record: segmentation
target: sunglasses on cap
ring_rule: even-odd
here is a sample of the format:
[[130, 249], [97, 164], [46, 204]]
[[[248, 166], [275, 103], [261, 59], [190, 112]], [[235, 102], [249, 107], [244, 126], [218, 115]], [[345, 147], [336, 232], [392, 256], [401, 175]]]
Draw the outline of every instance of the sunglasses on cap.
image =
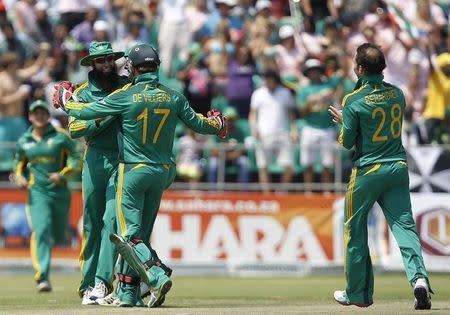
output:
[[106, 62], [110, 63], [115, 61], [115, 55], [113, 54], [108, 55], [99, 57], [93, 59], [94, 63], [100, 64], [104, 64]]

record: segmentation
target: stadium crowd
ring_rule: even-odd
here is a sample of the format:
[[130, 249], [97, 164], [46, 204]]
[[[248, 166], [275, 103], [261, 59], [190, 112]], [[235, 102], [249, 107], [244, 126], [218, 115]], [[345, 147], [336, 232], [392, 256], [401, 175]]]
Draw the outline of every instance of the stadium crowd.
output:
[[[270, 175], [278, 172], [280, 182], [302, 181], [312, 183], [319, 172], [321, 182], [331, 182], [336, 158], [336, 128], [327, 110], [329, 105], [340, 106], [343, 97], [353, 90], [356, 78], [351, 66], [356, 47], [365, 42], [372, 42], [382, 47], [387, 59], [387, 67], [384, 73], [385, 80], [402, 88], [407, 101], [403, 133], [405, 145], [437, 143], [449, 143], [450, 109], [450, 72], [449, 1], [440, 0], [304, 0], [296, 3], [282, 0], [89, 0], [0, 0], [0, 169], [5, 176], [10, 172], [15, 149], [13, 145], [26, 129], [28, 104], [39, 99], [52, 103], [53, 85], [63, 79], [79, 85], [86, 81], [89, 68], [80, 66], [78, 61], [86, 55], [91, 41], [110, 41], [115, 51], [123, 51], [140, 42], [149, 43], [158, 49], [161, 60], [160, 81], [186, 95], [195, 111], [205, 113], [211, 108], [221, 109], [230, 121], [230, 135], [226, 140], [196, 135], [180, 126], [176, 148], [179, 179], [194, 183], [203, 180], [212, 183], [218, 181], [218, 169], [224, 159], [227, 173], [235, 176], [231, 179], [243, 183], [252, 182], [252, 174], [258, 174], [261, 183], [271, 182]], [[50, 107], [53, 125], [67, 127], [67, 115]], [[119, 59], [117, 65], [120, 73], [125, 74], [124, 59]], [[227, 142], [225, 154], [220, 155], [218, 143]], [[344, 159], [350, 159], [350, 154], [344, 154]]]

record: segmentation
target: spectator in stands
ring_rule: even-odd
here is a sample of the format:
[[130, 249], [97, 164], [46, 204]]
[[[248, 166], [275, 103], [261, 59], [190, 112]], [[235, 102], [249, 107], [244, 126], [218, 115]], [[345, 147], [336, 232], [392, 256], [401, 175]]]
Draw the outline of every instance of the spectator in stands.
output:
[[212, 97], [211, 76], [207, 63], [207, 57], [202, 50], [199, 43], [192, 43], [189, 52], [188, 59], [178, 72], [176, 78], [184, 84], [183, 94], [185, 95], [194, 110], [205, 115], [210, 109]]
[[70, 36], [66, 24], [59, 23], [54, 26], [53, 31], [53, 39], [52, 46], [51, 55], [54, 56], [59, 67], [64, 67], [66, 64], [66, 40], [74, 40]]
[[144, 43], [149, 41], [149, 32], [150, 26], [153, 21], [153, 18], [148, 7], [141, 2], [133, 2], [129, 1], [125, 6], [121, 13], [120, 21], [117, 26], [117, 37], [113, 44], [113, 46], [116, 50], [125, 51], [131, 47], [139, 43]]
[[186, 10], [186, 16], [188, 23], [190, 31], [192, 34], [192, 41], [199, 41], [203, 38], [206, 33], [205, 25], [209, 15], [207, 4], [207, 0], [193, 0], [193, 5], [188, 7]]
[[261, 14], [257, 14], [257, 15], [254, 21], [249, 23], [247, 37], [248, 46], [251, 52], [253, 59], [257, 62], [258, 69], [262, 69], [258, 64], [262, 62], [261, 59], [265, 57], [265, 54], [272, 54], [275, 52], [272, 46], [271, 40], [272, 34], [275, 28], [275, 24], [272, 21]]
[[334, 0], [304, 0], [300, 3], [306, 18], [311, 18], [313, 23], [315, 23], [329, 16], [336, 18], [338, 18], [338, 12]]
[[[12, 52], [0, 54], [0, 137], [0, 142], [15, 142], [26, 129], [27, 125], [24, 114], [25, 101], [29, 96], [31, 91], [31, 87], [24, 83], [40, 70], [47, 56], [50, 46], [46, 43], [41, 45], [39, 56], [33, 64], [25, 68], [20, 67], [16, 54]], [[14, 153], [12, 149], [6, 149], [1, 152], [1, 162], [5, 162], [5, 167], [11, 167], [12, 159]]]
[[393, 20], [385, 2], [381, 2], [377, 9], [378, 21], [374, 24], [375, 30], [375, 43], [381, 46], [386, 58], [386, 68], [384, 72], [384, 77], [386, 82], [399, 86], [402, 90], [406, 88], [407, 83], [408, 71], [410, 66], [408, 58], [408, 51], [412, 48], [414, 43], [413, 39], [406, 29], [401, 29], [399, 25]]
[[423, 114], [425, 120], [426, 134], [422, 136], [422, 142], [426, 143], [430, 143], [435, 141], [441, 143], [440, 135], [438, 134], [440, 127], [441, 129], [445, 118], [446, 112], [450, 106], [450, 53], [446, 52], [439, 55], [434, 62], [431, 56], [429, 58], [431, 72], [428, 83], [428, 90], [427, 92], [428, 96]]
[[259, 179], [262, 190], [268, 192], [269, 174], [268, 169], [272, 162], [272, 157], [276, 156], [278, 164], [284, 169], [281, 178], [281, 182], [285, 184], [290, 183], [292, 179], [292, 167], [293, 159], [291, 147], [291, 138], [295, 137], [296, 128], [294, 118], [295, 100], [288, 89], [281, 85], [281, 80], [278, 72], [272, 71], [268, 71], [264, 74], [265, 84], [253, 92], [251, 100], [251, 108], [249, 116], [249, 122], [252, 136], [256, 141], [256, 160], [259, 171]]
[[271, 16], [271, 12], [272, 4], [270, 0], [257, 0], [255, 4], [256, 15], [264, 18], [269, 20], [273, 20], [273, 18]]
[[11, 52], [15, 53], [20, 64], [25, 60], [27, 56], [27, 52], [25, 46], [26, 46], [23, 40], [19, 39], [16, 33], [12, 23], [8, 22], [1, 26], [1, 30], [4, 37], [0, 44], [0, 53]]
[[94, 39], [94, 31], [93, 26], [98, 17], [98, 10], [94, 7], [90, 7], [86, 10], [84, 21], [74, 27], [74, 28], [70, 33], [73, 38], [82, 43], [88, 48], [90, 44]]
[[237, 17], [231, 14], [231, 10], [238, 4], [238, 0], [215, 0], [215, 4], [216, 8], [210, 13], [207, 21], [205, 26], [207, 34], [211, 36], [215, 33], [218, 25], [221, 21], [226, 20], [229, 24], [230, 29], [237, 30], [241, 30], [243, 27], [243, 21]]
[[[233, 166], [238, 167], [238, 172], [237, 181], [240, 183], [249, 183], [249, 160], [244, 149], [242, 148], [248, 135], [246, 130], [242, 126], [238, 124], [239, 120], [239, 115], [235, 108], [231, 107], [228, 107], [223, 110], [223, 114], [227, 117], [228, 125], [228, 134], [226, 138], [222, 139], [215, 137], [211, 138], [211, 141], [216, 144], [224, 143], [228, 145], [223, 156], [225, 158], [224, 165], [226, 167]], [[207, 179], [209, 183], [217, 183], [220, 153], [218, 149], [212, 149], [209, 157], [208, 164]]]
[[299, 68], [300, 63], [302, 60], [303, 56], [296, 44], [294, 37], [295, 32], [294, 27], [288, 24], [282, 26], [279, 30], [278, 36], [280, 40], [280, 44], [275, 46], [276, 52], [276, 61], [282, 78], [292, 75], [300, 80], [301, 74]]
[[333, 18], [329, 17], [324, 20], [324, 36], [320, 39], [322, 48], [324, 50], [324, 54], [331, 54], [342, 55], [345, 50], [345, 41], [341, 33], [338, 25], [338, 21]]
[[47, 2], [42, 0], [39, 0], [35, 6], [36, 24], [35, 37], [37, 42], [47, 42], [51, 43], [53, 40], [53, 34], [52, 25], [49, 20], [47, 12], [49, 6]]
[[254, 89], [253, 82], [253, 78], [256, 73], [255, 65], [248, 47], [244, 45], [242, 45], [237, 48], [235, 56], [231, 58], [228, 67], [227, 75], [228, 75], [226, 91], [226, 95], [229, 103], [238, 111], [240, 117], [248, 117], [250, 109], [250, 100]]
[[58, 13], [60, 17], [60, 23], [65, 25], [69, 32], [77, 25], [82, 22], [85, 18], [85, 14], [88, 8], [88, 0], [76, 0], [78, 1], [70, 0], [57, 0], [56, 5]]
[[36, 17], [34, 7], [34, 0], [17, 0], [14, 6], [14, 28], [18, 34], [27, 34], [28, 36], [32, 36], [32, 32], [36, 31]]
[[207, 42], [208, 56], [208, 63], [210, 71], [213, 77], [213, 88], [216, 94], [221, 95], [225, 94], [224, 88], [226, 84], [229, 58], [236, 51], [233, 42], [231, 41], [230, 28], [229, 22], [225, 20], [221, 20], [217, 25], [216, 34]]
[[109, 32], [110, 28], [109, 23], [103, 20], [96, 20], [93, 26], [94, 36], [93, 42], [94, 41], [101, 42], [110, 41], [110, 36]]
[[300, 48], [304, 58], [303, 59], [307, 56], [314, 56], [318, 57], [322, 52], [321, 40], [321, 36], [316, 32], [316, 28], [314, 23], [311, 18], [305, 17], [303, 20], [303, 29], [296, 40], [297, 44]]
[[305, 167], [304, 176], [304, 181], [306, 185], [306, 191], [311, 193], [311, 184], [314, 178], [313, 165], [319, 160], [323, 167], [321, 178], [322, 183], [331, 183], [331, 168], [334, 163], [334, 147], [336, 136], [335, 128], [328, 112], [328, 107], [335, 103], [334, 95], [335, 91], [335, 85], [324, 76], [324, 68], [322, 63], [317, 59], [309, 59], [305, 61], [303, 68], [304, 74], [311, 82], [297, 91], [297, 102], [301, 118], [305, 120], [305, 125], [301, 131], [300, 146], [301, 144], [301, 165]]
[[199, 182], [204, 173], [204, 163], [202, 159], [203, 155], [202, 148], [206, 143], [208, 138], [202, 135], [195, 133], [192, 129], [187, 128], [184, 135], [178, 139], [178, 145], [180, 150], [177, 159], [177, 172], [178, 176], [192, 184], [190, 188], [195, 188], [195, 183]]
[[191, 29], [186, 27], [187, 21], [186, 9], [189, 3], [189, 0], [178, 0], [176, 1], [159, 1], [159, 11], [161, 18], [159, 32], [159, 52], [161, 59], [161, 67], [167, 77], [172, 75], [172, 62], [177, 54], [186, 54], [188, 48], [192, 37]]
[[415, 1], [406, 1], [411, 4], [406, 8], [405, 13], [406, 15], [418, 30], [419, 36], [425, 37], [429, 35], [433, 30], [442, 31], [448, 26], [448, 22], [441, 7], [435, 1], [425, 0], [417, 0]]

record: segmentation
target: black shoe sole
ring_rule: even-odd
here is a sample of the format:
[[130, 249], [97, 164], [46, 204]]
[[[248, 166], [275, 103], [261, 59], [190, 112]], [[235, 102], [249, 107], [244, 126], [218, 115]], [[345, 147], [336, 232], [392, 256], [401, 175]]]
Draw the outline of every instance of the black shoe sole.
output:
[[417, 310], [426, 310], [431, 309], [431, 301], [427, 291], [425, 287], [418, 287], [414, 289], [414, 295], [416, 299], [415, 308]]

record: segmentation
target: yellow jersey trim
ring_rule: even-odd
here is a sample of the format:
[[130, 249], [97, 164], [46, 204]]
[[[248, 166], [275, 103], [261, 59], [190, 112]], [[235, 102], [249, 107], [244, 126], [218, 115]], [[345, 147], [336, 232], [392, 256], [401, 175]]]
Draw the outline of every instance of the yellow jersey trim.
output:
[[365, 176], [376, 171], [377, 170], [381, 167], [381, 163], [378, 163], [376, 164], [363, 175]]
[[73, 94], [76, 96], [81, 90], [87, 88], [89, 84], [89, 82], [87, 81], [84, 83], [76, 89], [75, 90]]
[[117, 193], [117, 205], [119, 221], [122, 236], [126, 235], [127, 231], [127, 228], [125, 219], [122, 207], [123, 182], [124, 178], [124, 169], [125, 165], [122, 163], [120, 163], [119, 166], [118, 182]]
[[367, 85], [368, 84], [366, 84], [362, 86], [358, 89], [346, 95], [343, 99], [341, 105], [341, 107], [344, 107], [345, 106], [347, 101], [349, 97], [358, 93], [364, 89]]
[[119, 93], [119, 92], [127, 90], [127, 89], [133, 84], [129, 83], [125, 85], [121, 88], [117, 89], [109, 94], [108, 96], [109, 96]]
[[353, 213], [352, 212], [353, 192], [357, 174], [357, 167], [353, 167], [351, 175], [348, 190], [346, 198], [346, 221], [344, 225], [344, 271], [347, 277], [347, 250], [348, 240], [350, 236], [349, 222], [350, 222]]
[[131, 169], [132, 170], [138, 169], [145, 166], [145, 164], [141, 163], [138, 164]]

